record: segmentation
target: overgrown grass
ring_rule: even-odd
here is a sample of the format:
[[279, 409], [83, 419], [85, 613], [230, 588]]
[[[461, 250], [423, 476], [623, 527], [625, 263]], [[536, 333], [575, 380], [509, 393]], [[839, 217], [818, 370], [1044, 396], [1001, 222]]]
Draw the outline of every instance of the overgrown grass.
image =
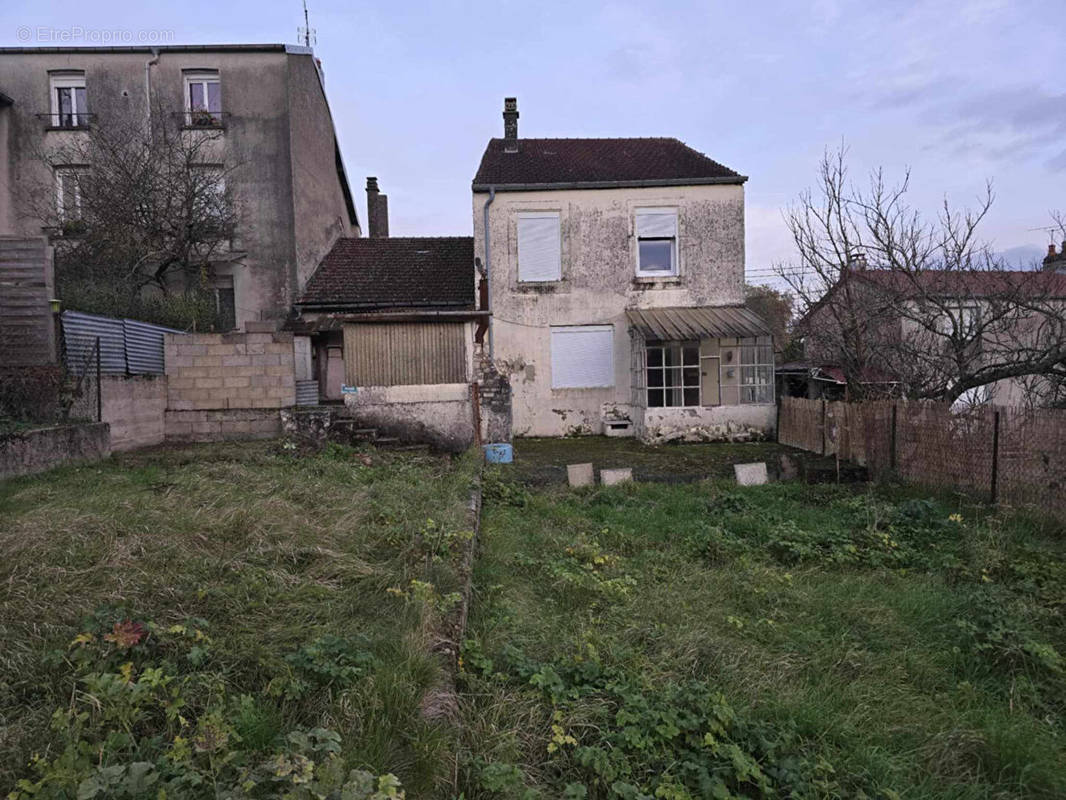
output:
[[741, 489], [714, 482], [532, 492], [498, 472], [489, 477], [472, 619], [464, 652], [466, 698], [462, 782], [467, 798], [816, 797], [1060, 797], [1066, 795], [1066, 690], [1061, 653], [1066, 652], [1066, 548], [1061, 532], [1024, 519], [996, 516], [956, 499], [929, 499], [916, 492], [783, 484]]
[[165, 786], [169, 797], [208, 797], [236, 785], [231, 796], [307, 796], [350, 779], [349, 770], [396, 774], [413, 797], [433, 796], [452, 782], [454, 732], [422, 719], [419, 703], [438, 679], [438, 662], [428, 654], [427, 637], [458, 589], [454, 562], [468, 525], [466, 507], [476, 466], [473, 461], [332, 447], [318, 456], [298, 457], [272, 444], [206, 446], [119, 457], [103, 463], [0, 484], [0, 581], [4, 595], [0, 662], [0, 787], [8, 791], [22, 778], [24, 791], [44, 797], [153, 797]]

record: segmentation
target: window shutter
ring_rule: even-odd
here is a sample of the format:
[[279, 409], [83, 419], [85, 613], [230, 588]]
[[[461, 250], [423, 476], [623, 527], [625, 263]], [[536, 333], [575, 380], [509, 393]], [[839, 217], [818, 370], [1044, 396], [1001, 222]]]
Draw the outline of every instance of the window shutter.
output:
[[560, 217], [558, 213], [526, 213], [518, 215], [518, 279], [525, 282], [544, 281], [558, 281], [561, 277]]
[[552, 327], [551, 332], [551, 364], [553, 388], [579, 388], [610, 387], [614, 385], [613, 340], [613, 326], [596, 326]]
[[676, 237], [677, 223], [677, 214], [675, 210], [657, 209], [645, 209], [636, 211], [636, 228], [638, 237], [647, 238], [669, 238]]

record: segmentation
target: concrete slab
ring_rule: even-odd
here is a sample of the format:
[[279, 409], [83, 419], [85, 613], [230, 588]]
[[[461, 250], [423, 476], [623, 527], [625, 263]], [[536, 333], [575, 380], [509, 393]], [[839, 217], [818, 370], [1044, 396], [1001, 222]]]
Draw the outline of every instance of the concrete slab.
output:
[[756, 462], [758, 463], [735, 464], [734, 469], [735, 477], [738, 484], [742, 486], [761, 485], [768, 483], [767, 470], [765, 462]]
[[619, 468], [615, 469], [600, 469], [600, 480], [603, 485], [608, 486], [615, 485], [626, 482], [630, 482], [633, 480], [631, 468]]
[[567, 469], [568, 480], [571, 487], [580, 487], [593, 485], [594, 481], [593, 463], [568, 464]]

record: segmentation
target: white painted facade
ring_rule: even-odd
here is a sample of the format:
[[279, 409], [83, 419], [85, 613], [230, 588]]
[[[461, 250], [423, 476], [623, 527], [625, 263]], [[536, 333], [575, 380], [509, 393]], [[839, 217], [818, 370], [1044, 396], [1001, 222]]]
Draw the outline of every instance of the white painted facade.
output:
[[[498, 191], [488, 209], [491, 257], [486, 259], [484, 213], [490, 194], [479, 191], [472, 194], [476, 257], [488, 266], [491, 296], [493, 357], [497, 368], [510, 378], [513, 394], [513, 427], [515, 436], [554, 436], [607, 433], [604, 417], [614, 410], [632, 421], [629, 433], [654, 440], [750, 438], [771, 433], [776, 416], [771, 394], [770, 403], [740, 405], [740, 391], [725, 392], [728, 381], [739, 382], [738, 369], [721, 371], [720, 390], [712, 400], [702, 390], [698, 405], [645, 409], [644, 340], [630, 328], [625, 315], [626, 309], [742, 305], [744, 298], [744, 186], [738, 182], [680, 186], [524, 191]], [[570, 326], [611, 326], [613, 384], [561, 389], [553, 379], [552, 329]], [[559, 214], [559, 280], [527, 282], [519, 280], [519, 226], [523, 218], [544, 213]], [[637, 215], [649, 209], [676, 210], [676, 276], [639, 275]], [[719, 367], [739, 346], [739, 341], [706, 339], [699, 343], [702, 368]], [[602, 370], [591, 370], [600, 385]]]

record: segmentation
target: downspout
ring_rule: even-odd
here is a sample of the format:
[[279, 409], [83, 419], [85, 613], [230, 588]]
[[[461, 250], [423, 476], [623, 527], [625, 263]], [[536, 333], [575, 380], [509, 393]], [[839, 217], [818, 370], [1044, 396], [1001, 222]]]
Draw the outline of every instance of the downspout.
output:
[[159, 49], [156, 47], [151, 48], [152, 58], [145, 62], [145, 86], [146, 108], [146, 119], [149, 129], [149, 134], [151, 127], [151, 94], [150, 71], [151, 66], [157, 64], [159, 60]]
[[494, 351], [493, 320], [491, 315], [492, 309], [491, 261], [491, 239], [489, 221], [489, 207], [494, 202], [496, 191], [495, 186], [489, 186], [489, 197], [484, 205], [483, 214], [485, 261], [485, 270], [487, 309], [490, 313], [488, 321], [488, 329], [490, 361], [494, 362]]

